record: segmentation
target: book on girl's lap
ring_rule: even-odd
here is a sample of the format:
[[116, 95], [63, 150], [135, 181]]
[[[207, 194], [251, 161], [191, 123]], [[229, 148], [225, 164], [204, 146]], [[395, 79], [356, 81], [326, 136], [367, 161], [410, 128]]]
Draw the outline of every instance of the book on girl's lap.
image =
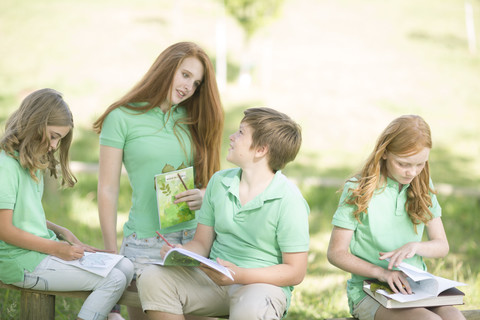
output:
[[65, 264], [74, 266], [76, 267], [104, 277], [108, 275], [113, 268], [124, 256], [122, 255], [115, 254], [103, 252], [84, 252], [84, 256], [80, 259], [67, 261], [57, 257], [52, 256], [52, 260], [56, 260]]
[[182, 202], [177, 204], [173, 203], [177, 194], [194, 188], [194, 176], [193, 167], [186, 167], [182, 164], [179, 168], [176, 169], [172, 166], [167, 164], [163, 169], [161, 174], [157, 174], [154, 178], [156, 193], [158, 211], [161, 228], [164, 228], [175, 225], [179, 223], [189, 221], [195, 219], [195, 211], [190, 210], [186, 202]]
[[206, 265], [211, 268], [225, 275], [233, 281], [233, 278], [228, 268], [227, 268], [208, 258], [202, 256], [198, 254], [183, 248], [173, 248], [168, 251], [163, 260], [151, 260], [145, 263], [160, 265], [165, 266], [189, 266], [193, 267], [200, 266], [201, 263]]
[[374, 280], [365, 280], [363, 288], [365, 292], [387, 308], [433, 307], [431, 306], [454, 305], [463, 304], [464, 293], [455, 287], [467, 285], [466, 284], [433, 275], [427, 272], [403, 262], [397, 268], [408, 276], [407, 278], [413, 293], [411, 294], [392, 293], [385, 290], [389, 290], [388, 285]]

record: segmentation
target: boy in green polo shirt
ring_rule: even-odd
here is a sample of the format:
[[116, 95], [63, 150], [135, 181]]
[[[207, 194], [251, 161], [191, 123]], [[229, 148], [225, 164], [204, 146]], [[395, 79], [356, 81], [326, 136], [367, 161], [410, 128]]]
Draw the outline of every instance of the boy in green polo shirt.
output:
[[[193, 240], [182, 247], [216, 261], [230, 269], [235, 281], [209, 268], [170, 267], [150, 266], [138, 279], [139, 293], [143, 309], [150, 319], [184, 319], [183, 314], [192, 314], [204, 316], [216, 316], [229, 315], [229, 319], [282, 319], [288, 308], [293, 287], [302, 281], [306, 272], [309, 240], [308, 221], [309, 207], [297, 187], [279, 171], [297, 156], [301, 143], [301, 131], [299, 126], [286, 115], [270, 108], [252, 108], [246, 110], [238, 131], [230, 136], [230, 146], [226, 159], [240, 168], [219, 171], [210, 179], [199, 215], [197, 230]], [[170, 248], [165, 246], [161, 249], [163, 256]]]

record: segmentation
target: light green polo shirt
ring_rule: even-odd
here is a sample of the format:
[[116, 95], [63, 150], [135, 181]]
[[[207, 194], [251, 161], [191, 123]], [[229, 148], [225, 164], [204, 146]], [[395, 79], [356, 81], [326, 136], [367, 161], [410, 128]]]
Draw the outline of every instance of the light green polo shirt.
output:
[[[43, 175], [37, 171], [38, 183], [32, 179], [28, 170], [23, 168], [18, 161], [1, 150], [0, 153], [0, 175], [1, 179], [0, 188], [0, 209], [8, 209], [13, 210], [12, 224], [16, 227], [30, 233], [47, 239], [56, 240], [55, 234], [47, 228], [45, 215], [41, 201], [44, 187]], [[8, 284], [23, 281], [24, 277], [24, 270], [33, 271], [36, 267], [47, 255], [39, 252], [25, 249], [12, 245], [0, 240], [0, 280]]]
[[[279, 171], [275, 175], [272, 181], [265, 191], [246, 204], [242, 206], [239, 199], [239, 185], [242, 169], [237, 168], [220, 171], [214, 174], [208, 185], [201, 209], [198, 215], [198, 222], [208, 226], [213, 226], [216, 234], [209, 257], [214, 260], [218, 257], [244, 268], [258, 268], [282, 264], [282, 253], [305, 252], [309, 250], [309, 231], [308, 222], [309, 206], [296, 186], [291, 182]], [[282, 287], [287, 298], [288, 307], [293, 287]]]
[[[169, 233], [196, 227], [196, 219], [163, 229], [160, 226], [154, 184], [154, 176], [162, 172], [163, 167], [168, 163], [177, 169], [183, 162], [187, 167], [193, 165], [193, 157], [189, 131], [186, 125], [174, 125], [177, 120], [186, 116], [186, 110], [180, 106], [174, 106], [169, 112], [163, 113], [160, 108], [153, 108], [144, 114], [124, 108], [118, 108], [112, 111], [105, 119], [100, 136], [100, 144], [116, 148], [123, 149], [123, 163], [127, 172], [132, 190], [132, 202], [128, 220], [123, 227], [124, 237], [136, 233], [138, 238], [154, 237], [158, 229], [162, 233]], [[179, 138], [184, 146], [183, 150]], [[181, 131], [180, 127], [186, 129]]]
[[[379, 260], [379, 252], [387, 252], [395, 250], [409, 242], [421, 241], [425, 225], [422, 223], [417, 226], [417, 233], [415, 233], [413, 225], [405, 209], [406, 202], [409, 185], [404, 185], [400, 192], [398, 182], [387, 177], [386, 187], [377, 189], [368, 206], [368, 214], [362, 213], [360, 217], [361, 223], [356, 220], [353, 215], [355, 207], [344, 203], [345, 199], [350, 195], [349, 189], [354, 189], [356, 185], [355, 181], [346, 183], [337, 209], [332, 220], [332, 224], [338, 227], [355, 230], [350, 244], [350, 250], [352, 254], [362, 259], [386, 269], [389, 261]], [[351, 312], [354, 304], [358, 303], [365, 295], [362, 288], [363, 282], [366, 278], [352, 273], [352, 278], [348, 280], [347, 293]], [[431, 193], [432, 205], [430, 209], [435, 218], [441, 216], [441, 208], [435, 195]], [[426, 267], [421, 256], [417, 255], [404, 261], [426, 271]]]

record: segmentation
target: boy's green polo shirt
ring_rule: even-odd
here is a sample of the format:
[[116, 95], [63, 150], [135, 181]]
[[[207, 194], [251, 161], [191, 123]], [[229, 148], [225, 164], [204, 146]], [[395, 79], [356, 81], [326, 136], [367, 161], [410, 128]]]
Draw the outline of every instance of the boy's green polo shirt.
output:
[[[388, 252], [399, 248], [408, 242], [421, 241], [425, 225], [421, 224], [417, 225], [417, 233], [415, 233], [413, 225], [405, 209], [406, 202], [409, 185], [404, 185], [401, 191], [399, 191], [399, 183], [387, 177], [386, 187], [376, 190], [368, 206], [368, 214], [361, 213], [361, 224], [353, 217], [354, 207], [343, 202], [350, 194], [349, 189], [353, 189], [357, 186], [355, 182], [347, 182], [345, 186], [340, 200], [340, 204], [333, 217], [332, 224], [336, 226], [354, 231], [350, 246], [350, 250], [352, 254], [362, 259], [386, 269], [389, 261], [379, 260], [379, 252]], [[362, 288], [365, 278], [352, 273], [352, 278], [348, 281], [347, 290], [350, 308], [361, 300], [365, 295]], [[431, 193], [432, 203], [430, 209], [435, 218], [441, 216], [441, 208], [435, 195]], [[421, 269], [427, 270], [422, 258], [417, 255], [404, 261]]]
[[[275, 175], [272, 181], [265, 191], [242, 207], [239, 198], [239, 185], [242, 169], [236, 168], [217, 172], [212, 178], [208, 185], [201, 209], [198, 215], [198, 222], [214, 228], [216, 236], [210, 252], [210, 258], [214, 260], [218, 257], [244, 268], [258, 268], [282, 264], [282, 252], [307, 252], [309, 247], [309, 234], [308, 221], [309, 207], [298, 188], [279, 171]], [[292, 287], [283, 287], [287, 300], [287, 307], [290, 302]]]
[[[2, 150], [0, 153], [0, 175], [1, 179], [0, 188], [0, 209], [8, 209], [13, 210], [12, 222], [14, 226], [25, 231], [43, 238], [54, 240], [56, 239], [55, 234], [47, 228], [46, 219], [41, 200], [42, 198], [44, 185], [43, 180], [43, 175], [38, 171], [37, 176], [40, 182], [35, 182], [31, 177], [29, 171], [23, 168], [17, 160], [8, 155]], [[0, 280], [5, 283], [12, 283], [24, 280], [24, 270], [33, 271], [36, 267], [47, 255], [39, 252], [25, 249], [12, 245], [0, 240]]]
[[160, 230], [160, 226], [154, 184], [154, 176], [162, 172], [163, 167], [168, 163], [177, 169], [183, 162], [186, 166], [191, 166], [193, 162], [190, 134], [186, 125], [180, 124], [175, 125], [175, 121], [186, 117], [186, 111], [183, 107], [175, 106], [168, 112], [164, 114], [158, 106], [145, 113], [142, 113], [121, 107], [114, 110], [106, 117], [100, 136], [100, 144], [116, 148], [123, 149], [123, 163], [127, 171], [132, 189], [132, 204], [128, 220], [124, 226], [124, 237], [136, 232], [138, 238], [146, 238], [155, 236], [158, 229], [163, 233], [169, 233], [196, 227], [196, 219]]

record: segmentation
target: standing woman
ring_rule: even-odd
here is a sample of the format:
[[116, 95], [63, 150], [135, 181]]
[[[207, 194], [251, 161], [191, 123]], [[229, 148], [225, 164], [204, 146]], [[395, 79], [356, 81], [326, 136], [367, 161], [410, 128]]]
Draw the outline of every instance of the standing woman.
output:
[[[440, 258], [447, 255], [449, 247], [441, 216], [441, 208], [435, 195], [430, 175], [428, 159], [432, 145], [430, 129], [428, 125], [421, 117], [414, 115], [406, 115], [393, 120], [378, 138], [376, 146], [359, 173], [345, 183], [339, 206], [333, 217], [333, 228], [327, 254], [328, 259], [333, 265], [353, 274], [347, 285], [347, 294], [351, 314], [360, 320], [396, 320], [409, 319], [456, 320], [465, 319], [459, 310], [452, 306], [421, 308], [386, 309], [363, 291], [363, 281], [367, 279], [377, 279], [382, 282], [386, 282], [395, 293], [412, 294], [411, 289], [405, 275], [395, 268], [403, 261], [420, 269], [427, 270], [423, 258]], [[421, 240], [425, 228], [428, 239]]]
[[[127, 259], [123, 257], [106, 277], [100, 276], [76, 267], [57, 261], [52, 257], [57, 257], [66, 260], [77, 260], [84, 256], [84, 251], [95, 251], [95, 249], [83, 243], [69, 230], [47, 220], [42, 204], [44, 182], [43, 177], [45, 170], [56, 178], [60, 168], [62, 185], [71, 187], [77, 182], [69, 168], [68, 154], [72, 139], [73, 119], [69, 108], [59, 92], [52, 89], [42, 89], [29, 94], [23, 101], [19, 109], [7, 120], [5, 133], [0, 140], [0, 275], [0, 280], [5, 283], [28, 289], [58, 291], [92, 291], [79, 311], [77, 319], [106, 319], [109, 312], [121, 296], [133, 277], [133, 264]], [[63, 237], [67, 242], [58, 240]]]
[[[196, 228], [196, 219], [165, 228], [160, 225], [154, 187], [154, 176], [162, 171], [166, 164], [178, 169], [182, 164], [194, 167], [196, 188], [176, 195], [176, 202], [186, 202], [191, 210], [198, 210], [201, 206], [206, 186], [212, 174], [220, 169], [220, 153], [224, 116], [212, 64], [205, 51], [193, 42], [181, 42], [172, 45], [162, 52], [141, 80], [119, 100], [111, 105], [94, 124], [94, 128], [100, 135], [100, 149], [98, 195], [99, 216], [106, 250], [117, 251], [116, 235], [117, 215], [120, 176], [123, 162], [128, 175], [132, 189], [132, 203], [128, 220], [123, 227], [124, 237], [120, 252], [134, 262], [136, 275], [140, 275], [145, 266], [144, 259], [160, 259], [160, 250], [164, 241], [155, 234], [159, 230], [169, 242], [175, 244], [184, 244], [192, 239]], [[144, 312], [139, 308], [129, 308], [129, 314], [137, 319], [141, 318]]]

